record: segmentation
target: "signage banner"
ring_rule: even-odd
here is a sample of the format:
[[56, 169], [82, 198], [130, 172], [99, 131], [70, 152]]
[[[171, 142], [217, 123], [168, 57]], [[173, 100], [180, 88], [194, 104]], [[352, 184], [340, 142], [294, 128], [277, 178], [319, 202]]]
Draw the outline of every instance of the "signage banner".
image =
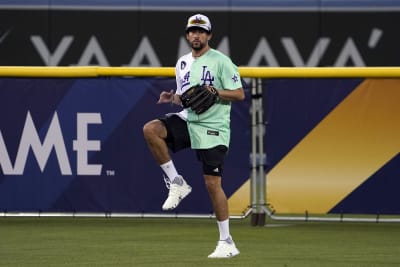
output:
[[[178, 57], [190, 51], [185, 38], [185, 25], [188, 17], [193, 15], [193, 11], [149, 10], [122, 8], [118, 9], [106, 8], [101, 10], [70, 8], [53, 8], [0, 9], [0, 65], [7, 66], [84, 66], [89, 65], [112, 66], [174, 66]], [[211, 19], [213, 27], [211, 46], [230, 56], [237, 65], [242, 66], [301, 67], [332, 66], [400, 66], [400, 59], [397, 55], [400, 44], [397, 27], [400, 23], [400, 18], [397, 9], [377, 12], [373, 9], [360, 12], [355, 9], [339, 11], [319, 11], [317, 7], [312, 11], [304, 11], [287, 8], [280, 11], [269, 11], [265, 9], [257, 12], [208, 10], [203, 12]]]
[[[161, 169], [152, 157], [143, 138], [143, 125], [148, 121], [159, 117], [166, 113], [180, 111], [177, 107], [156, 104], [160, 91], [175, 87], [175, 79], [104, 78], [72, 79], [23, 79], [1, 78], [0, 83], [0, 211], [9, 212], [98, 212], [159, 213], [168, 193], [164, 183]], [[226, 162], [223, 178], [224, 187], [228, 197], [249, 178], [249, 151], [250, 147], [249, 118], [249, 100], [233, 104], [232, 117], [232, 142]], [[211, 214], [212, 208], [205, 186], [200, 163], [196, 158], [194, 151], [188, 149], [173, 155], [175, 165], [194, 190], [174, 212], [194, 214]]]
[[264, 107], [268, 116], [266, 134], [266, 145], [268, 160], [267, 187], [267, 201], [272, 209], [279, 213], [311, 213], [394, 214], [400, 214], [398, 189], [400, 185], [398, 174], [400, 170], [399, 160], [400, 144], [400, 126], [399, 122], [400, 110], [398, 103], [400, 96], [400, 79], [312, 79], [304, 80], [292, 79], [290, 80], [272, 80], [266, 83], [265, 97], [267, 101]]

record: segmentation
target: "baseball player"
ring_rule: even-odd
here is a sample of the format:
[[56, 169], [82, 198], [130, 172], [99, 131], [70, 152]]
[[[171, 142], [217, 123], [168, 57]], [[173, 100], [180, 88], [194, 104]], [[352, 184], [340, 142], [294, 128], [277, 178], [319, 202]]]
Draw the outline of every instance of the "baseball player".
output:
[[168, 148], [174, 152], [190, 147], [196, 151], [197, 158], [201, 162], [206, 186], [212, 203], [218, 226], [220, 236], [216, 248], [208, 257], [213, 258], [228, 258], [236, 256], [239, 252], [230, 234], [229, 221], [228, 201], [221, 185], [224, 161], [225, 156], [228, 150], [230, 139], [230, 121], [231, 101], [243, 101], [245, 96], [238, 69], [227, 56], [209, 46], [209, 42], [212, 37], [212, 28], [209, 18], [202, 14], [195, 14], [188, 19], [186, 27], [186, 38], [191, 47], [191, 52], [181, 57], [176, 63], [176, 81], [177, 87], [176, 91], [163, 91], [160, 95], [158, 103], [173, 103], [182, 106], [185, 92], [196, 86], [202, 87], [191, 96], [190, 105], [185, 101], [184, 109], [180, 113], [168, 114], [162, 118], [147, 122], [143, 127], [144, 136], [150, 150], [166, 176], [169, 192], [168, 197], [162, 206], [163, 210], [172, 210], [193, 190], [177, 171], [170, 156]]

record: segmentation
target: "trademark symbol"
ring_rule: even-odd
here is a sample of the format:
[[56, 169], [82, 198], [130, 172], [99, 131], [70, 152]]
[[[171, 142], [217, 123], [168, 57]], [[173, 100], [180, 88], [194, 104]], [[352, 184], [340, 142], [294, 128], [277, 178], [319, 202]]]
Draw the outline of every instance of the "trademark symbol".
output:
[[106, 175], [109, 176], [114, 176], [115, 175], [115, 171], [113, 170], [106, 170]]

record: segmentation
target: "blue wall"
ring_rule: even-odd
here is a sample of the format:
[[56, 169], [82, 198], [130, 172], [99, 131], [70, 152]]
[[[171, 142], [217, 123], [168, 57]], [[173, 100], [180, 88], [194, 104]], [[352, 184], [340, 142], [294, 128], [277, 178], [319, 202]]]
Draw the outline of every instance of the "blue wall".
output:
[[[161, 170], [151, 156], [143, 139], [142, 128], [145, 122], [177, 109], [167, 105], [157, 105], [158, 96], [162, 89], [175, 87], [175, 79], [100, 78], [94, 79], [0, 79], [0, 128], [1, 132], [0, 145], [0, 161], [2, 169], [0, 177], [0, 211], [99, 212], [161, 212], [161, 206], [168, 193], [163, 181]], [[232, 115], [232, 145], [228, 156], [224, 178], [224, 186], [229, 196], [248, 178], [249, 168], [248, 162], [249, 152], [248, 102], [234, 104]], [[176, 166], [193, 187], [193, 192], [176, 212], [209, 214], [212, 210], [204, 184], [200, 165], [192, 151], [189, 150], [175, 154]], [[78, 149], [73, 147], [76, 141]], [[101, 144], [96, 148], [95, 143]]]

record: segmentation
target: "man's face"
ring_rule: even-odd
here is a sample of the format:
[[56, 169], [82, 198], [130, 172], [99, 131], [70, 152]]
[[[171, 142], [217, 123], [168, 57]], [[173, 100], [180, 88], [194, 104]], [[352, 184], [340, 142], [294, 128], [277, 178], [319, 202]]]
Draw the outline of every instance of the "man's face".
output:
[[201, 28], [197, 28], [193, 27], [195, 28], [190, 28], [186, 35], [186, 37], [192, 49], [196, 50], [200, 50], [204, 48], [207, 44], [211, 37], [211, 33], [210, 35], [208, 32]]

